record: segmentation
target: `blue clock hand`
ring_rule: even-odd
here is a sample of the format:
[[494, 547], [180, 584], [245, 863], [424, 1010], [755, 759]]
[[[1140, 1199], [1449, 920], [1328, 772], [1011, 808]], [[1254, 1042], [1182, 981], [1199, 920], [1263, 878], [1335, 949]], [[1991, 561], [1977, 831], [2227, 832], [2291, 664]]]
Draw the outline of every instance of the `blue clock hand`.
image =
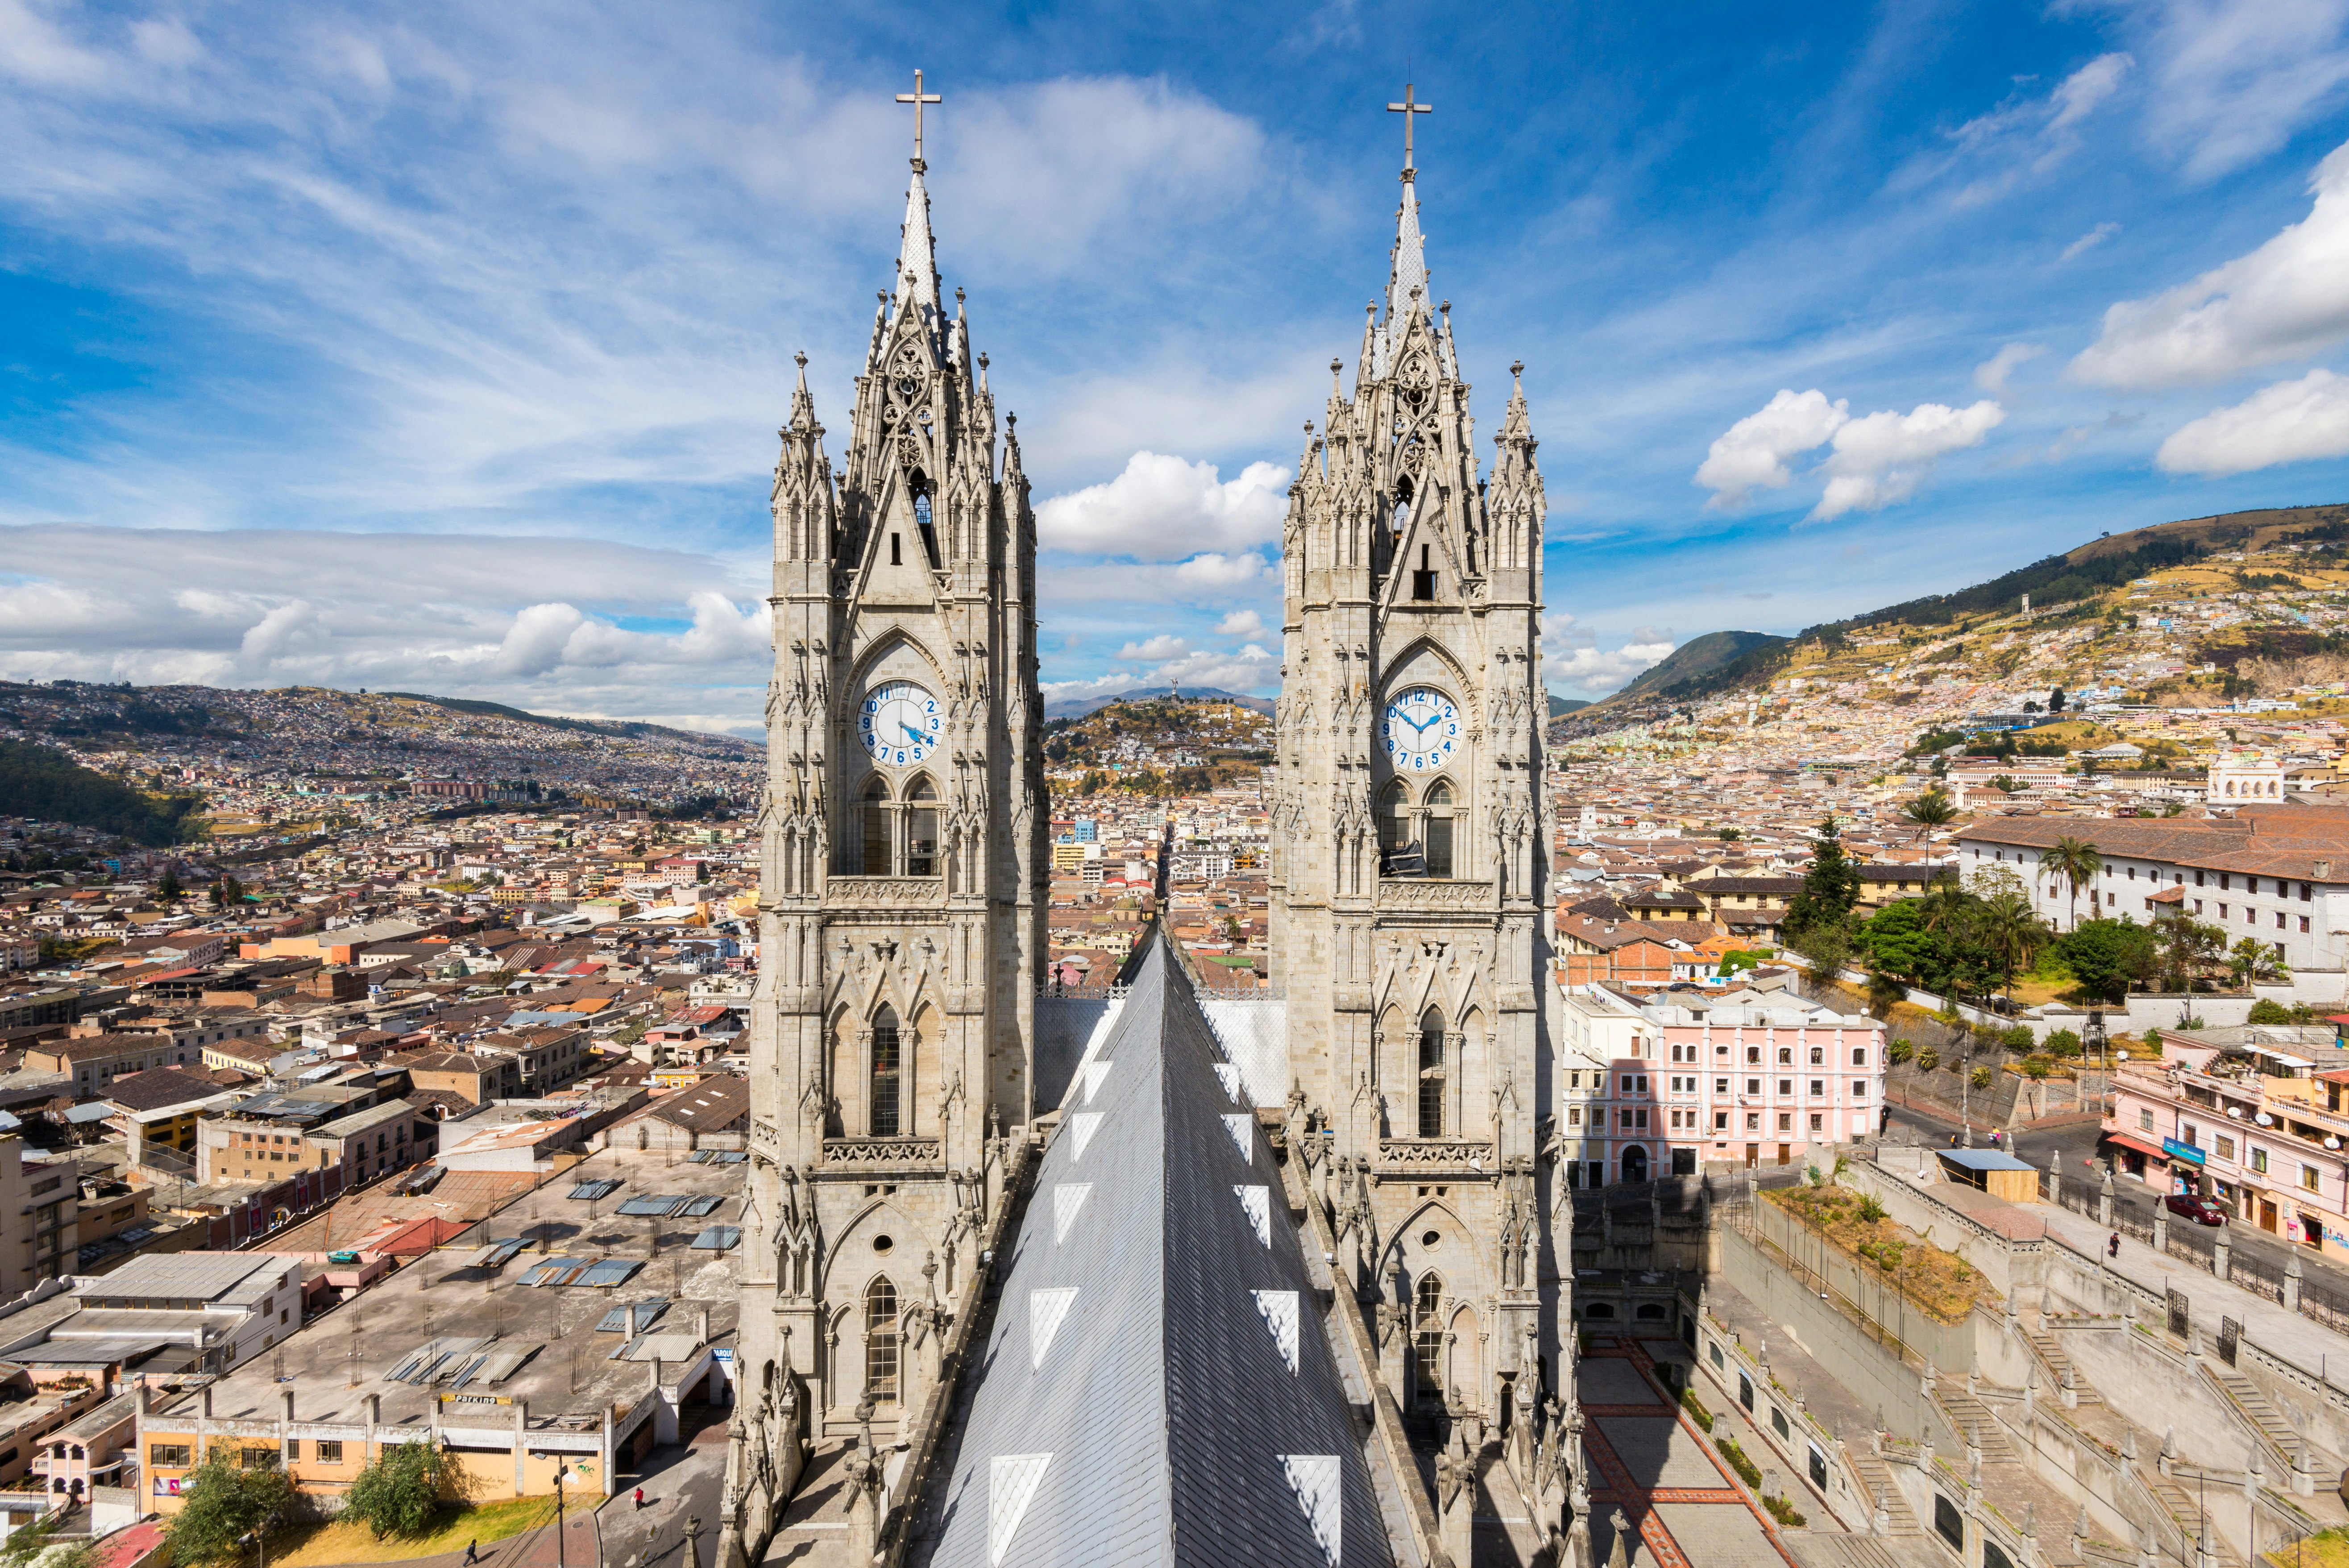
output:
[[926, 738], [926, 733], [900, 719], [900, 727], [918, 743], [925, 741]]

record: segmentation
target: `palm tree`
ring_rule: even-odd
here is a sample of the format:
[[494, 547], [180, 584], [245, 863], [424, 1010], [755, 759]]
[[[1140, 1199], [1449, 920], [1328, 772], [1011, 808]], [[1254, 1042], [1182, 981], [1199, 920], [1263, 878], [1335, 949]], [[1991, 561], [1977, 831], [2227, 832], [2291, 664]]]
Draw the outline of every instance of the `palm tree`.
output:
[[1957, 813], [1952, 799], [1945, 789], [1936, 784], [1904, 804], [1903, 814], [1922, 830], [1940, 827], [1951, 820]]
[[2007, 892], [1986, 901], [1980, 909], [1978, 933], [1999, 959], [2002, 980], [2002, 989], [2011, 995], [2013, 980], [2053, 938], [2053, 934], [2023, 895]]
[[2043, 851], [2038, 866], [2038, 875], [2061, 880], [2069, 884], [2073, 928], [2077, 929], [2076, 901], [2082, 888], [2092, 883], [2102, 869], [2101, 856], [2093, 845], [2085, 840], [2067, 836], [2059, 838], [2052, 848]]

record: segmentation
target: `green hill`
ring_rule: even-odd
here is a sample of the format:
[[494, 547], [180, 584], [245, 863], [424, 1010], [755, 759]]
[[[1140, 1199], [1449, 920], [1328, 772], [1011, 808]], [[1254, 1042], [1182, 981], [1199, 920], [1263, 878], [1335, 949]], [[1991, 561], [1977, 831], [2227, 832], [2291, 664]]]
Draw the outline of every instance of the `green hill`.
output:
[[34, 743], [0, 739], [0, 815], [19, 816], [94, 829], [156, 847], [192, 839], [197, 833], [188, 819], [202, 803], [199, 795], [178, 795], [157, 800], [103, 774], [81, 767], [59, 750]]
[[1578, 699], [1563, 699], [1552, 694], [1547, 696], [1548, 717], [1555, 718], [1577, 712], [1592, 706], [1590, 702]]
[[1609, 705], [1645, 698], [1685, 698], [1709, 695], [1774, 669], [1793, 640], [1751, 631], [1722, 631], [1692, 638], [1604, 701]]

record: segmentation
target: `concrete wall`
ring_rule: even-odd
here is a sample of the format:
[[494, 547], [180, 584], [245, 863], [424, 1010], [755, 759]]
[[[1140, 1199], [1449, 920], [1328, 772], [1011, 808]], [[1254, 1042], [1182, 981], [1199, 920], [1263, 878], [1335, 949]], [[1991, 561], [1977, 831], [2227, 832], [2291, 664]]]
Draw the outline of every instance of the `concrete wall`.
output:
[[[2065, 1353], [2115, 1411], [2154, 1437], [2157, 1447], [2163, 1433], [2174, 1432], [2179, 1456], [2188, 1463], [2217, 1470], [2242, 1470], [2250, 1450], [2250, 1438], [2240, 1415], [2199, 1371], [2189, 1358], [2159, 1343], [2147, 1326], [2109, 1323], [2060, 1326], [2059, 1340]], [[2150, 1463], [2155, 1452], [2141, 1456]]]
[[[2044, 1243], [2017, 1243], [1989, 1230], [1970, 1216], [1940, 1201], [1935, 1192], [1938, 1181], [1920, 1183], [1857, 1161], [1838, 1179], [1838, 1183], [1881, 1202], [1889, 1218], [1979, 1269], [2001, 1296], [2013, 1296], [2017, 1288], [2037, 1289], [2044, 1266]], [[1927, 1174], [1939, 1175], [1930, 1166]]]
[[[1825, 1281], [1825, 1287], [1922, 1357], [1944, 1371], [1964, 1371], [1976, 1363], [1975, 1327], [1971, 1316], [1954, 1324], [1940, 1322], [1904, 1298], [1881, 1271], [1843, 1253], [1764, 1198], [1752, 1204], [1759, 1236], [1785, 1256]], [[1806, 1300], [1817, 1301], [1808, 1285], [1801, 1287]], [[1733, 1275], [1733, 1283], [1744, 1291], [1745, 1284]], [[1734, 1226], [1723, 1226], [1724, 1232], [1734, 1233]]]
[[[1739, 1231], [1723, 1224], [1719, 1233], [1723, 1276], [1819, 1364], [1836, 1369], [1838, 1378], [1865, 1408], [1881, 1409], [1888, 1427], [1895, 1435], [1913, 1440], [1930, 1439], [1945, 1453], [1961, 1451], [1961, 1443], [1924, 1389], [1920, 1375], [1829, 1303], [1825, 1302]], [[1847, 1434], [1847, 1441], [1863, 1440], [1867, 1434]]]

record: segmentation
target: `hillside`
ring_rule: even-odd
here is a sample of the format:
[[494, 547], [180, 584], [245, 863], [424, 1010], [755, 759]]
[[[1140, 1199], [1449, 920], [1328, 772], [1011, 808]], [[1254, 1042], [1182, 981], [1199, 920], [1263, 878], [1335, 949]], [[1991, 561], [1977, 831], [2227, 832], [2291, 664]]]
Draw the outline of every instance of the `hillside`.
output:
[[[2027, 595], [2035, 621], [2053, 613], [2075, 614], [2137, 583], [2218, 557], [2252, 559], [2349, 546], [2349, 505], [2334, 504], [2252, 511], [2173, 521], [2099, 538], [1971, 586], [1921, 597], [1806, 628], [1794, 639], [1747, 632], [1716, 632], [1692, 640], [1596, 707], [1591, 721], [1735, 692], [1759, 692], [1815, 657], [1831, 655], [1858, 640], [1878, 647], [1885, 635], [1945, 634], [1948, 630], [2018, 614]], [[2331, 637], [2297, 624], [2271, 626], [2213, 644], [2199, 656], [2230, 669], [2243, 658], [2299, 659], [2337, 651]], [[2251, 588], [2296, 586], [2289, 575], [2248, 584]]]
[[191, 813], [203, 803], [198, 796], [182, 794], [156, 799], [129, 788], [109, 776], [81, 767], [58, 748], [29, 742], [0, 739], [0, 816], [22, 817], [94, 829], [152, 847], [165, 846], [196, 837]]
[[1254, 782], [1262, 766], [1272, 759], [1273, 730], [1270, 717], [1244, 698], [1185, 692], [1180, 701], [1163, 696], [1112, 702], [1081, 716], [1052, 717], [1044, 727], [1047, 771], [1056, 794], [1092, 794], [1104, 789], [1130, 789], [1148, 794], [1195, 793], [1226, 784]]
[[[1046, 719], [1079, 719], [1112, 704], [1143, 702], [1174, 695], [1169, 686], [1135, 687], [1120, 693], [1092, 697], [1065, 699], [1046, 704]], [[1272, 698], [1246, 696], [1214, 687], [1196, 687], [1181, 692], [1182, 700], [1223, 700], [1269, 715], [1273, 709]]]
[[1580, 711], [1593, 705], [1588, 701], [1578, 699], [1564, 699], [1551, 694], [1547, 696], [1548, 717], [1555, 718]]

